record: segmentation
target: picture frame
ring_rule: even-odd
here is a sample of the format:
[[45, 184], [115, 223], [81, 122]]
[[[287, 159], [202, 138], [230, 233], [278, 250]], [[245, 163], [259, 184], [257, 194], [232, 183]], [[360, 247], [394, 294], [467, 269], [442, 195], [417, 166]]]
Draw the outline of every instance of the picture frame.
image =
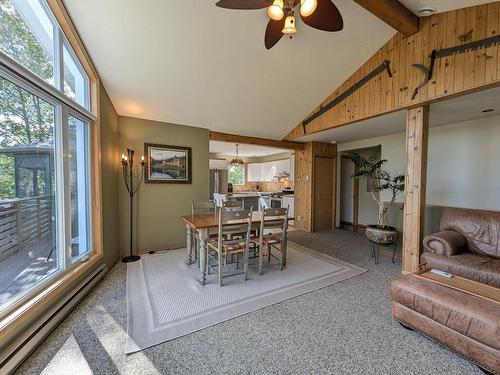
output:
[[144, 153], [146, 161], [146, 170], [145, 183], [163, 183], [186, 184], [191, 184], [192, 180], [191, 155], [191, 147], [155, 144], [149, 143], [145, 143], [144, 148]]

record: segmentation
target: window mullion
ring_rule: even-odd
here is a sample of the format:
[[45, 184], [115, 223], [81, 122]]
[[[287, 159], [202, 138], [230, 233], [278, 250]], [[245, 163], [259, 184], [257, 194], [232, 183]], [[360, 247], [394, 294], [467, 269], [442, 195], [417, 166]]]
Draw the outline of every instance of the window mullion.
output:
[[68, 269], [72, 266], [71, 253], [71, 209], [70, 174], [69, 157], [70, 149], [69, 151], [68, 122], [69, 117], [68, 110], [63, 106], [61, 106], [61, 120], [58, 127], [60, 130], [62, 146], [62, 169], [62, 175], [63, 184], [60, 196], [60, 200], [63, 213], [61, 217], [62, 227], [64, 228], [61, 250], [64, 253], [60, 255], [65, 259], [65, 268]]

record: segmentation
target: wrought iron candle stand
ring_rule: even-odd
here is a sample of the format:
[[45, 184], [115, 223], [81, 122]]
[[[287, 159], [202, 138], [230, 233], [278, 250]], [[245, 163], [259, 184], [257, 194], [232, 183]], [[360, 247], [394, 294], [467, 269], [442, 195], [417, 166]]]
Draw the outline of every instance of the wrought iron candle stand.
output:
[[122, 258], [122, 262], [126, 263], [138, 261], [141, 257], [137, 255], [133, 255], [133, 199], [136, 193], [141, 185], [143, 180], [144, 174], [145, 165], [144, 156], [142, 156], [140, 164], [141, 166], [140, 178], [138, 183], [134, 188], [134, 177], [139, 177], [139, 175], [134, 175], [133, 167], [134, 165], [134, 150], [127, 149], [127, 156], [123, 155], [121, 161], [123, 177], [130, 199], [130, 255]]

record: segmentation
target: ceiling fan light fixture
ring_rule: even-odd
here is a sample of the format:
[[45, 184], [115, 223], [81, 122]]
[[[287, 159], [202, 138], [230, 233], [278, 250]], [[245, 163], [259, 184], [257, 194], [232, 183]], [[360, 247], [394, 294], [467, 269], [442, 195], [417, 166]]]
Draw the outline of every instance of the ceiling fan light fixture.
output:
[[297, 30], [295, 24], [295, 17], [292, 15], [290, 15], [286, 17], [284, 27], [282, 31], [283, 34], [293, 34], [297, 32]]
[[307, 17], [309, 16], [316, 10], [317, 6], [317, 0], [301, 0], [301, 2], [300, 13], [302, 17]]
[[267, 8], [267, 12], [269, 17], [274, 20], [277, 21], [281, 20], [284, 16], [284, 9], [283, 11], [284, 4], [283, 0], [274, 0], [273, 4]]

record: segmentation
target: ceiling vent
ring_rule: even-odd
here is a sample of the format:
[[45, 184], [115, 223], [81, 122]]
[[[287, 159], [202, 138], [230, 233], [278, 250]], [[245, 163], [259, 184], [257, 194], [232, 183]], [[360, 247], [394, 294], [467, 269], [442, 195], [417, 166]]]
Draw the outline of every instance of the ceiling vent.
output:
[[419, 17], [427, 17], [432, 15], [436, 13], [437, 9], [432, 7], [424, 7], [417, 11], [419, 12], [417, 13]]

